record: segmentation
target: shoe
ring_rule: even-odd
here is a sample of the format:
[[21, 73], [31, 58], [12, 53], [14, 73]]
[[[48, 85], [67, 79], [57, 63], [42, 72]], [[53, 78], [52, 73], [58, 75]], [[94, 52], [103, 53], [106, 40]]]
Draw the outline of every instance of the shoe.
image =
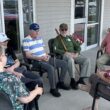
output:
[[57, 88], [64, 89], [65, 90], [69, 90], [70, 88], [70, 87], [65, 85], [64, 82], [58, 82], [57, 84]]
[[72, 89], [77, 90], [78, 88], [77, 84], [74, 78], [71, 78], [71, 80], [70, 85]]
[[61, 95], [58, 91], [57, 89], [50, 89], [50, 93], [55, 97], [60, 97]]
[[85, 79], [81, 77], [77, 82], [77, 85], [80, 84], [86, 85], [83, 79]]

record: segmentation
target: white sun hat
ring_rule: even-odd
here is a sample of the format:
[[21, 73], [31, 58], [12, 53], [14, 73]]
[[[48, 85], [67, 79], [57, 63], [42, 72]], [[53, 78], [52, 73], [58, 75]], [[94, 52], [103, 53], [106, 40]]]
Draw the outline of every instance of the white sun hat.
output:
[[2, 33], [0, 33], [0, 42], [4, 42], [8, 40], [10, 40], [7, 36], [6, 34]]

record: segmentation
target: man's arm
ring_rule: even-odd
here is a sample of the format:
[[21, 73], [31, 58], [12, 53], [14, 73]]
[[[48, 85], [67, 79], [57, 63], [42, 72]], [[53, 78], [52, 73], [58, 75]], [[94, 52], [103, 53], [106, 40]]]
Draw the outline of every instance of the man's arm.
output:
[[74, 53], [80, 53], [81, 49], [80, 44], [70, 37], [71, 40], [73, 44], [74, 48]]
[[54, 46], [54, 52], [62, 55], [63, 54], [65, 54], [65, 52], [64, 48], [60, 49], [59, 46], [60, 41], [58, 40], [61, 40], [56, 37], [54, 41], [53, 48]]
[[27, 51], [25, 51], [25, 55], [27, 59], [35, 60], [40, 61], [41, 61], [45, 58], [43, 57], [39, 57], [32, 55], [33, 54]]

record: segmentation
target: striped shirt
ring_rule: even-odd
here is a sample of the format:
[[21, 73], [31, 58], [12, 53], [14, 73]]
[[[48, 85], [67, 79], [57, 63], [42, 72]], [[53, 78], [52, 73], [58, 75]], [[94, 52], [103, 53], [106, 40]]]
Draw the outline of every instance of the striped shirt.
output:
[[23, 44], [23, 50], [28, 52], [32, 53], [32, 55], [39, 57], [45, 56], [46, 54], [45, 49], [44, 51], [44, 46], [43, 39], [40, 37], [32, 38], [29, 34], [25, 39], [24, 37]]

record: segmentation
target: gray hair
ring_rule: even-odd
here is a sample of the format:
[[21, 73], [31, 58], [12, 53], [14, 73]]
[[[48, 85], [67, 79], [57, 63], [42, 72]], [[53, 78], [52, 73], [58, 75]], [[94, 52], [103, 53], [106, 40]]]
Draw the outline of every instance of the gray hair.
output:
[[5, 54], [5, 48], [2, 46], [0, 46], [0, 55]]

